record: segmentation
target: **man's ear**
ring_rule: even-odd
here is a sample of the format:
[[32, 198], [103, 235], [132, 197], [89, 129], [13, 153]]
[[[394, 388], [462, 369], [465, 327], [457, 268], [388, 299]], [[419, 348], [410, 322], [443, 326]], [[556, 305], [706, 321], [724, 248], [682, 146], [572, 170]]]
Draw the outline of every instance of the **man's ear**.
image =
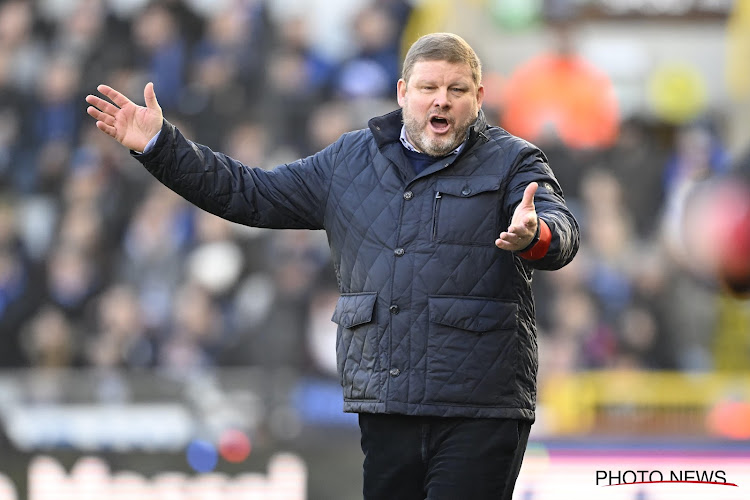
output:
[[398, 80], [397, 85], [397, 100], [400, 107], [404, 106], [405, 97], [407, 85], [403, 78]]
[[480, 84], [480, 85], [477, 91], [477, 102], [478, 108], [481, 108], [484, 96], [484, 86]]

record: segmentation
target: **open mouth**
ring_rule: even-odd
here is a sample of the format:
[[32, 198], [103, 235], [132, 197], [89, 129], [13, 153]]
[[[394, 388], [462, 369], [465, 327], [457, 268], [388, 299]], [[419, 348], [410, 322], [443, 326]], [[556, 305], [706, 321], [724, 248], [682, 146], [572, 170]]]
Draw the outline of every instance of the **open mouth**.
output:
[[434, 131], [437, 133], [445, 133], [450, 127], [450, 123], [446, 118], [438, 116], [434, 116], [430, 118], [429, 122], [432, 129]]

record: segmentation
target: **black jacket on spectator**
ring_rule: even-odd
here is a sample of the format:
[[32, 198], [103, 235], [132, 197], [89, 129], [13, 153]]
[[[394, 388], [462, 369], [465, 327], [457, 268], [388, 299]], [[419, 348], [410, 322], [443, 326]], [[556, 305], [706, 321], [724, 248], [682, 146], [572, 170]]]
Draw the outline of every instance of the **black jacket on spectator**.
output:
[[[269, 171], [249, 167], [187, 139], [166, 120], [153, 150], [136, 156], [157, 179], [202, 209], [237, 223], [270, 228], [326, 229], [341, 295], [331, 319], [339, 325], [336, 345], [338, 366], [347, 411], [459, 417], [496, 417], [534, 419], [537, 363], [537, 344], [531, 283], [532, 269], [557, 269], [571, 261], [578, 249], [580, 229], [565, 205], [561, 190], [541, 150], [499, 128], [488, 126], [481, 111], [460, 154], [440, 159], [416, 176], [398, 138], [402, 125], [401, 110], [370, 120], [369, 128], [348, 133], [319, 153]], [[547, 255], [533, 262], [494, 246], [494, 240], [506, 229], [527, 185], [534, 180], [540, 184], [534, 200], [538, 215], [546, 221], [554, 235]]]

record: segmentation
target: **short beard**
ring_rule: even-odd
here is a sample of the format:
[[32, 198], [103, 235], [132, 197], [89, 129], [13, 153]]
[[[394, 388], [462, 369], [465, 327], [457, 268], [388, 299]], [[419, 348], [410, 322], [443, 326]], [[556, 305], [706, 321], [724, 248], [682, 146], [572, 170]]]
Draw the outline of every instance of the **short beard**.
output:
[[424, 130], [423, 125], [418, 119], [403, 112], [404, 124], [407, 136], [410, 142], [423, 153], [433, 157], [444, 157], [456, 149], [466, 138], [467, 132], [469, 128], [477, 118], [470, 118], [465, 122], [460, 124], [456, 124], [451, 134], [443, 139], [428, 137]]

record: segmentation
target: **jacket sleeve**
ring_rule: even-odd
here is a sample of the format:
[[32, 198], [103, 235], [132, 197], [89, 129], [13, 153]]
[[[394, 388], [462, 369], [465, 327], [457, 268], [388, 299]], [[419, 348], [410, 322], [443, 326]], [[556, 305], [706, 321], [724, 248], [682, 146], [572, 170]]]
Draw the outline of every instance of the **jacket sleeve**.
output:
[[505, 207], [509, 222], [516, 207], [522, 199], [525, 188], [532, 182], [538, 182], [538, 188], [534, 198], [534, 202], [538, 217], [546, 222], [551, 232], [551, 240], [549, 248], [544, 256], [536, 260], [527, 260], [526, 264], [536, 269], [555, 270], [567, 265], [577, 253], [580, 243], [580, 233], [578, 224], [565, 202], [562, 190], [549, 165], [546, 156], [538, 149], [530, 145], [520, 150], [511, 171], [506, 193]]
[[322, 229], [324, 211], [330, 183], [333, 162], [340, 145], [340, 141], [312, 156], [268, 170], [249, 167], [221, 153], [215, 153], [210, 148], [193, 142], [184, 137], [176, 127], [165, 120], [158, 138], [153, 148], [145, 154], [130, 153], [159, 181], [201, 209], [233, 222], [251, 226], [284, 229]]

